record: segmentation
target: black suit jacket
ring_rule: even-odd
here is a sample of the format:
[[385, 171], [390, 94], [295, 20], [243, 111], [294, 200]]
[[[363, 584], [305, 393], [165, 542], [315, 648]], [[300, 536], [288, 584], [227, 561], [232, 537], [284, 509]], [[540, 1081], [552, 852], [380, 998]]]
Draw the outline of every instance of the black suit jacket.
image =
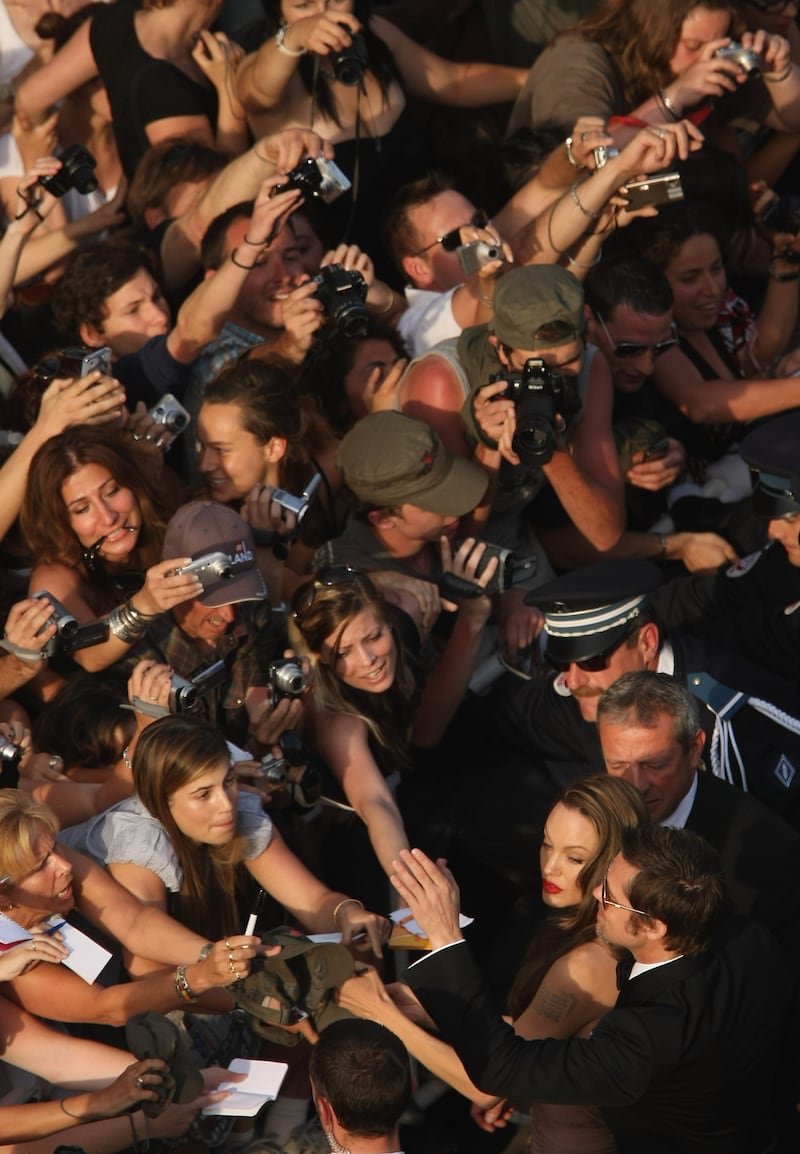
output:
[[698, 958], [681, 958], [627, 982], [614, 1009], [605, 1015], [588, 1039], [526, 1041], [516, 1036], [487, 997], [468, 947], [464, 943], [429, 956], [408, 971], [407, 979], [434, 1018], [445, 1040], [455, 1047], [473, 1081], [486, 1092], [522, 1100], [600, 1105], [622, 1154], [754, 1154], [766, 1148], [772, 1136], [768, 1108], [770, 1081], [776, 1058], [778, 1032], [788, 999], [788, 976], [777, 945], [765, 929], [751, 920], [733, 919], [724, 926], [713, 949]]

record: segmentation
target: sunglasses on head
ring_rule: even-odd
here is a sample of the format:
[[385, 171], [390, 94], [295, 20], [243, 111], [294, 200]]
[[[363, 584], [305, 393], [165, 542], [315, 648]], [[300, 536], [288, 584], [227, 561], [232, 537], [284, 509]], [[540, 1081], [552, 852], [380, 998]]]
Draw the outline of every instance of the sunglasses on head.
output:
[[573, 665], [585, 672], [600, 672], [608, 669], [613, 655], [638, 629], [640, 625], [636, 624], [632, 627], [620, 638], [607, 648], [599, 653], [577, 661], [563, 661], [551, 656], [549, 649], [545, 649], [545, 661], [555, 670], [560, 673], [565, 673]]
[[671, 337], [655, 344], [627, 341], [615, 343], [608, 330], [606, 324], [601, 315], [597, 312], [596, 317], [611, 346], [612, 355], [619, 359], [635, 359], [646, 353], [651, 353], [655, 358], [678, 345], [677, 331], [674, 322], [671, 326]]
[[299, 624], [311, 608], [320, 590], [353, 582], [363, 576], [359, 571], [348, 566], [338, 565], [332, 565], [323, 569], [310, 581], [296, 590], [292, 600], [292, 616]]
[[792, 0], [746, 0], [750, 5], [767, 14], [780, 14], [788, 8]]
[[461, 228], [470, 226], [478, 228], [484, 228], [490, 223], [487, 213], [482, 210], [477, 210], [465, 225], [461, 225], [438, 237], [433, 241], [412, 255], [418, 257], [437, 245], [441, 245], [445, 251], [451, 252], [456, 250], [461, 245], [460, 232]]

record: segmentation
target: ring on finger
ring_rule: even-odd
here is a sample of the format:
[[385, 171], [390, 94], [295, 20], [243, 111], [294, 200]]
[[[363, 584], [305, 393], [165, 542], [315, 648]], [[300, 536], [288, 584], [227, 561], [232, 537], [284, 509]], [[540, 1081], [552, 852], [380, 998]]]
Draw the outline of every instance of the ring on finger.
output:
[[145, 1083], [142, 1077], [140, 1076], [136, 1078], [135, 1083], [136, 1088], [141, 1089], [145, 1087]]
[[229, 938], [226, 938], [224, 942], [225, 946], [229, 950], [233, 948], [230, 942]]
[[236, 972], [236, 967], [235, 963], [231, 962], [229, 962], [229, 972], [233, 975], [235, 975], [237, 971]]
[[49, 760], [49, 769], [55, 769], [59, 764], [63, 764], [62, 758], [58, 755], [52, 755]]

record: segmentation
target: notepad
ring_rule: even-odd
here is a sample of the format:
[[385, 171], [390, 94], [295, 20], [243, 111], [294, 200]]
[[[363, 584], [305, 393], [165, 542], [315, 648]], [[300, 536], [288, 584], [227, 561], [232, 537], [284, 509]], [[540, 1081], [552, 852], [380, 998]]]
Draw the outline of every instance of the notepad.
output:
[[277, 1096], [288, 1068], [286, 1063], [237, 1058], [232, 1060], [228, 1068], [233, 1073], [244, 1073], [247, 1077], [242, 1081], [221, 1083], [216, 1089], [230, 1092], [226, 1099], [208, 1106], [201, 1112], [207, 1116], [225, 1115], [223, 1116], [254, 1117], [263, 1105], [274, 1100]]
[[[110, 952], [81, 931], [67, 922], [60, 915], [52, 915], [41, 924], [49, 926], [49, 932], [60, 932], [63, 946], [69, 950], [69, 954], [61, 963], [74, 972], [89, 984], [93, 984], [99, 974], [112, 956]], [[31, 940], [33, 934], [10, 919], [0, 915], [0, 950], [10, 948], [23, 942]]]

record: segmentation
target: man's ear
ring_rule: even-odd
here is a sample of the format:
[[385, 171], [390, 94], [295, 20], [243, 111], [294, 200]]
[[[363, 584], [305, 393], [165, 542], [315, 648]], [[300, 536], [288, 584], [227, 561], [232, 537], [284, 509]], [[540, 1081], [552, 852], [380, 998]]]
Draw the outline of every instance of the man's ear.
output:
[[324, 1096], [316, 1095], [314, 1101], [320, 1121], [323, 1130], [330, 1130], [336, 1119], [330, 1104]]
[[427, 261], [419, 256], [406, 256], [401, 259], [401, 265], [406, 278], [413, 287], [425, 289], [433, 282], [433, 275]]
[[695, 736], [689, 751], [689, 758], [691, 767], [696, 769], [700, 762], [705, 744], [706, 740], [706, 735], [702, 729], [698, 729]]
[[367, 514], [367, 518], [370, 524], [377, 529], [381, 529], [385, 530], [394, 527], [394, 518], [382, 510], [372, 510]]
[[638, 645], [647, 669], [652, 664], [657, 658], [659, 653], [661, 640], [658, 626], [653, 622], [649, 622], [640, 628], [638, 639]]
[[103, 333], [88, 322], [81, 322], [79, 329], [79, 335], [82, 343], [87, 346], [94, 348], [102, 348], [106, 343]]
[[507, 353], [495, 334], [489, 333], [487, 337], [489, 343], [494, 349], [502, 366], [507, 369], [510, 368]]
[[659, 919], [652, 917], [646, 922], [641, 923], [639, 931], [643, 936], [654, 942], [662, 942], [668, 935], [668, 928], [666, 924]]

